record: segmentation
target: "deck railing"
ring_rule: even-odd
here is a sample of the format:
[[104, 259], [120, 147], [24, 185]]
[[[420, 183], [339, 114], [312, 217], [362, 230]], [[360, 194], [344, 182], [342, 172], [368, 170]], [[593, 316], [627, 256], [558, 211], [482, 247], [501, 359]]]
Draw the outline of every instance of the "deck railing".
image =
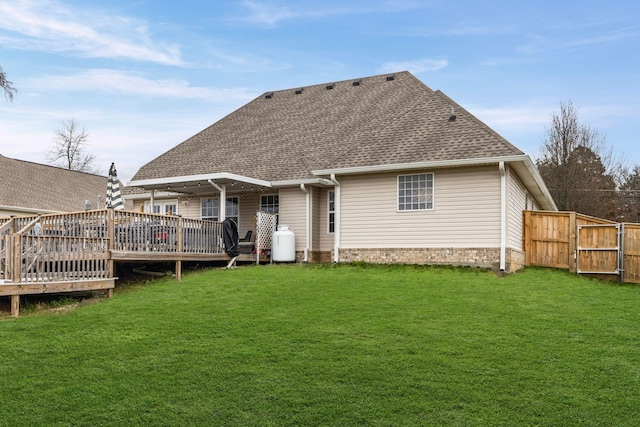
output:
[[189, 219], [179, 217], [128, 211], [105, 210], [91, 211], [0, 219], [0, 280], [25, 283], [111, 278], [113, 274], [111, 251], [130, 253], [172, 254], [180, 255], [189, 254], [223, 254], [222, 224], [218, 222]]

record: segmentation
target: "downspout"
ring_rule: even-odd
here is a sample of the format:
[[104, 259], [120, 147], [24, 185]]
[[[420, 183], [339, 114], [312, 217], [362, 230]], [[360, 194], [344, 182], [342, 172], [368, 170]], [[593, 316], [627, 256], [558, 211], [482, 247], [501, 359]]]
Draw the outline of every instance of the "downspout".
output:
[[501, 192], [500, 199], [500, 213], [501, 217], [500, 230], [500, 271], [505, 271], [506, 267], [506, 227], [507, 215], [506, 208], [507, 204], [506, 200], [507, 196], [506, 193], [507, 189], [505, 168], [504, 161], [499, 162]]
[[305, 228], [305, 244], [303, 262], [308, 262], [311, 236], [311, 232], [310, 228], [311, 224], [311, 196], [310, 191], [306, 188], [304, 183], [300, 183], [300, 189], [305, 193], [306, 205]]
[[155, 194], [155, 188], [153, 188], [151, 189], [150, 200], [150, 213], [154, 213]]
[[340, 230], [341, 202], [341, 188], [340, 184], [336, 179], [335, 174], [331, 173], [330, 178], [331, 182], [335, 185], [335, 198], [334, 202], [335, 206], [334, 221], [334, 258], [333, 262], [338, 264], [339, 260], [340, 234]]
[[225, 221], [226, 215], [226, 186], [224, 185], [220, 186], [216, 184], [212, 179], [208, 179], [209, 184], [211, 184], [215, 189], [219, 191], [220, 195], [219, 204], [219, 222]]

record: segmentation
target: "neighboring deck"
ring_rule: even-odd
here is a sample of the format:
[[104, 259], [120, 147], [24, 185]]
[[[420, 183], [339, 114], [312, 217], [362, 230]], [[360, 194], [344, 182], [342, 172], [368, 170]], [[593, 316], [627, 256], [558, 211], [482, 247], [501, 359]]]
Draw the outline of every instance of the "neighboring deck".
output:
[[[114, 274], [116, 261], [151, 261], [176, 263], [176, 278], [180, 281], [182, 261], [229, 261], [230, 257], [225, 252], [223, 241], [223, 227], [221, 222], [197, 220], [172, 216], [106, 209], [81, 212], [0, 219], [0, 296], [11, 296], [11, 313], [16, 317], [19, 312], [19, 295], [100, 290], [111, 296], [117, 278]], [[249, 247], [248, 260], [256, 259]]]

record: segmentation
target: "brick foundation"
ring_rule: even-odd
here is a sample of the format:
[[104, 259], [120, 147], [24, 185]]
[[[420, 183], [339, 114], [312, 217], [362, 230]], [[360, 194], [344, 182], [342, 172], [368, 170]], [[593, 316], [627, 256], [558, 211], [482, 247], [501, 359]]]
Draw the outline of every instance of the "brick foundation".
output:
[[[381, 264], [437, 264], [469, 266], [499, 270], [500, 250], [496, 248], [397, 248], [375, 249], [344, 249], [340, 250], [340, 262], [363, 262]], [[524, 267], [525, 259], [525, 253], [511, 248], [506, 249], [505, 272], [514, 272]], [[327, 263], [333, 261], [333, 251], [310, 251], [309, 256], [309, 263]], [[296, 263], [303, 263], [304, 252], [296, 251]]]
[[[406, 264], [438, 264], [470, 266], [499, 270], [500, 264], [500, 248], [411, 248], [401, 249], [397, 248], [381, 249], [343, 249], [339, 252], [341, 262], [353, 262], [358, 261], [370, 263], [393, 264], [397, 263]], [[506, 250], [505, 272], [514, 272], [524, 266], [524, 253], [510, 248]]]

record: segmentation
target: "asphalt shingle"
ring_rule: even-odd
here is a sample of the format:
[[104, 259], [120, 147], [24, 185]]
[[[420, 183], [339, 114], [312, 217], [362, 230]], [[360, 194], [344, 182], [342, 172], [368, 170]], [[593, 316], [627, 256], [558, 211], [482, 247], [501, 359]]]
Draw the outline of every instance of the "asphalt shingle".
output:
[[[522, 152], [441, 92], [432, 90], [407, 71], [390, 74], [335, 82], [330, 87], [327, 83], [306, 87], [267, 92], [140, 168], [133, 180], [157, 179], [169, 177], [228, 172], [269, 181], [311, 178], [313, 170], [447, 160], [458, 160], [524, 154]], [[457, 119], [450, 122], [452, 108]]]

